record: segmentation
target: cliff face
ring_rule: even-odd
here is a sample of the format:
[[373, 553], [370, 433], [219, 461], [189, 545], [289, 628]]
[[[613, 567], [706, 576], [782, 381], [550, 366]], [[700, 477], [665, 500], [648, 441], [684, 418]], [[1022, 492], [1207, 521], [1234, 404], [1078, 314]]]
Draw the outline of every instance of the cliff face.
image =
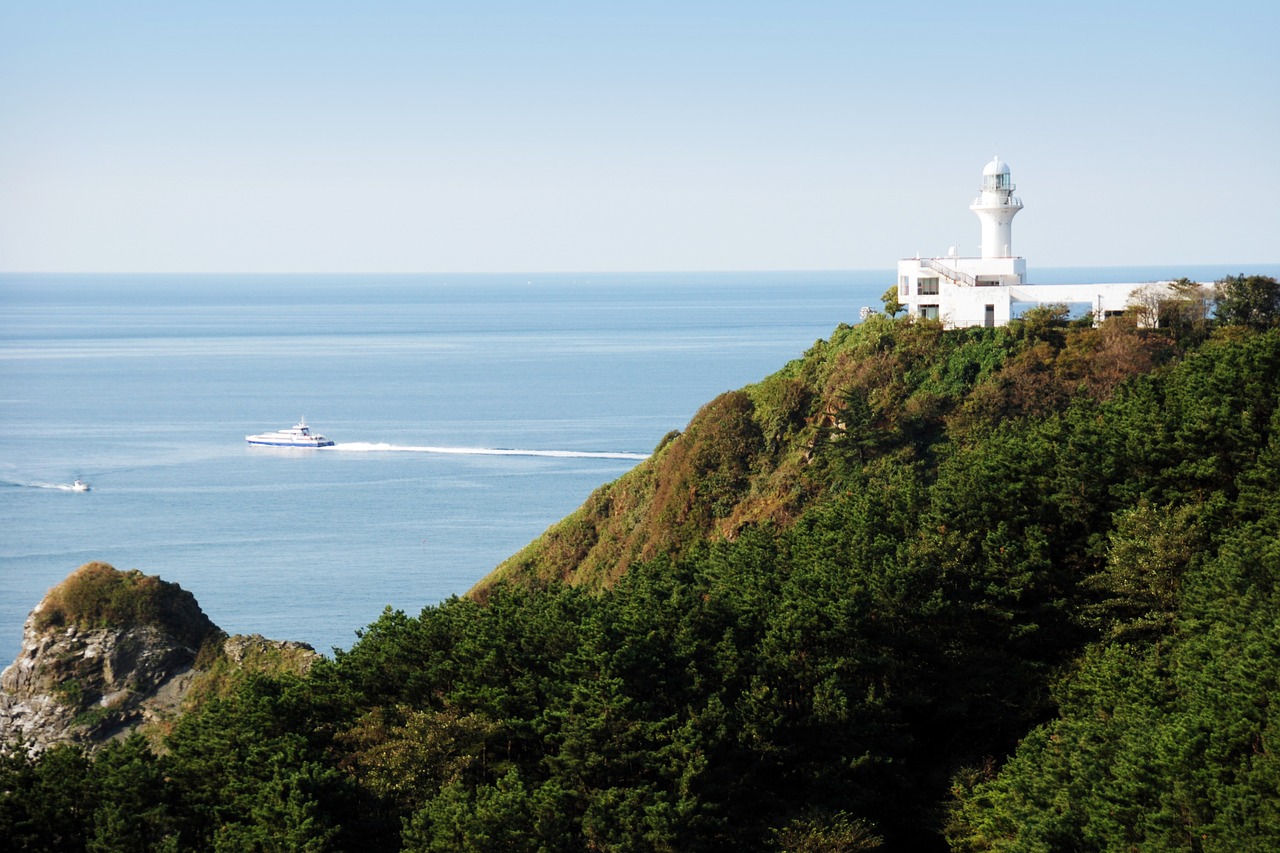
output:
[[36, 628], [39, 608], [26, 620], [22, 649], [17, 659], [0, 676], [0, 740], [8, 742], [19, 737], [37, 751], [60, 740], [87, 743], [99, 741], [175, 710], [179, 699], [190, 680], [197, 650], [181, 645], [154, 628], [80, 630], [75, 626], [41, 631]]
[[21, 650], [15, 661], [0, 674], [0, 745], [20, 741], [36, 752], [61, 741], [95, 745], [148, 724], [162, 725], [180, 712], [188, 695], [216, 670], [241, 667], [256, 647], [267, 646], [291, 651], [291, 668], [304, 668], [317, 656], [307, 645], [228, 636], [203, 613], [192, 595], [178, 585], [136, 572], [119, 572], [105, 563], [89, 563], [51, 590], [26, 619]]
[[[885, 352], [892, 332], [923, 352], [936, 345], [942, 329], [936, 324], [900, 327], [882, 318], [873, 318], [858, 327], [839, 326], [830, 341], [818, 340], [806, 354], [755, 385], [723, 394], [701, 408], [683, 431], [667, 434], [650, 457], [617, 480], [598, 488], [581, 507], [507, 560], [477, 584], [470, 594], [483, 600], [494, 585], [506, 582], [532, 584], [559, 581], [596, 588], [611, 587], [633, 564], [662, 556], [678, 556], [699, 541], [735, 538], [743, 529], [757, 524], [786, 528], [824, 494], [827, 484], [811, 464], [815, 446], [839, 420], [849, 387], [859, 383], [884, 395], [893, 377], [905, 374], [914, 352]], [[867, 363], [883, 367], [874, 375], [868, 375]]]
[[732, 535], [740, 520], [732, 514], [744, 494], [778, 464], [755, 420], [755, 403], [745, 391], [724, 393], [702, 408], [683, 432], [668, 435], [649, 458], [619, 480], [599, 488], [582, 507], [504, 563], [473, 592], [482, 597], [487, 586], [498, 579], [557, 579], [599, 587], [613, 583], [634, 562], [677, 551], [685, 544], [710, 535]]
[[499, 582], [533, 584], [560, 581], [596, 588], [610, 587], [632, 564], [663, 556], [678, 557], [698, 541], [736, 538], [744, 528], [763, 524], [784, 530], [822, 499], [833, 482], [815, 453], [825, 441], [843, 442], [845, 456], [856, 457], [858, 465], [874, 457], [894, 456], [898, 465], [913, 465], [924, 447], [950, 425], [1000, 423], [1002, 418], [1054, 411], [1079, 395], [1102, 401], [1128, 378], [1147, 372], [1170, 356], [1170, 340], [1124, 324], [1069, 331], [1050, 322], [1050, 313], [1042, 312], [1011, 327], [948, 333], [936, 322], [900, 323], [878, 315], [855, 327], [843, 326], [775, 374], [744, 389], [724, 393], [699, 411], [683, 432], [668, 434], [649, 458], [618, 479], [597, 489], [581, 507], [496, 568], [470, 592], [481, 600]]

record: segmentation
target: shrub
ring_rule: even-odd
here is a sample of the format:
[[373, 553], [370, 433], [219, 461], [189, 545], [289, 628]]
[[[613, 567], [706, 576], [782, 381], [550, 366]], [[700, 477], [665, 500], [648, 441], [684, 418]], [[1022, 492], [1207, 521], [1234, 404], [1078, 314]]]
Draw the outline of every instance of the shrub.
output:
[[91, 562], [81, 567], [46, 596], [36, 614], [36, 627], [40, 630], [56, 627], [76, 627], [82, 629], [95, 629], [142, 626], [154, 627], [193, 647], [198, 647], [208, 635], [218, 630], [202, 611], [193, 596], [178, 585], [134, 570], [122, 572], [105, 563]]

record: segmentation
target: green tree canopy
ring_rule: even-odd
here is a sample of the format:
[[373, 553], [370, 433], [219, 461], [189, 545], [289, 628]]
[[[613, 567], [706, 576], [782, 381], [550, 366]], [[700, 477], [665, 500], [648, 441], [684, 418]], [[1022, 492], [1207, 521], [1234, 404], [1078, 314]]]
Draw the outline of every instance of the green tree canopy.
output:
[[1233, 277], [1229, 276], [1217, 282], [1214, 300], [1215, 317], [1222, 323], [1248, 326], [1257, 329], [1269, 328], [1280, 324], [1280, 283], [1273, 277], [1257, 275], [1246, 276], [1242, 274]]

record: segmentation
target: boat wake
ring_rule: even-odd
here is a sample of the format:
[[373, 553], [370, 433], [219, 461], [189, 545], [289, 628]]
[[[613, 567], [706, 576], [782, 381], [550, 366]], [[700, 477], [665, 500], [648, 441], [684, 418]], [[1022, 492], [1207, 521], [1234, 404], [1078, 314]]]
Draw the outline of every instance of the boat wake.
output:
[[464, 455], [507, 456], [530, 456], [541, 457], [640, 460], [647, 459], [650, 454], [618, 451], [586, 451], [511, 449], [465, 447], [448, 447], [405, 445], [395, 445], [387, 443], [357, 442], [336, 443], [331, 449], [335, 451], [360, 452], [392, 452]]
[[58, 483], [38, 481], [24, 482], [9, 482], [8, 484], [15, 487], [64, 491], [65, 492], [80, 492], [89, 491], [89, 487], [85, 484], [78, 480], [73, 483]]

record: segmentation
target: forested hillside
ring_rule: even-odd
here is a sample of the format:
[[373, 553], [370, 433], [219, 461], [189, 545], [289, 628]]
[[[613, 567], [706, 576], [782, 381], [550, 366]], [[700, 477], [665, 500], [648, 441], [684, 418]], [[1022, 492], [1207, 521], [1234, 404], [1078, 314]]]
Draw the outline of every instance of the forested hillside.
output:
[[1094, 329], [1042, 308], [1005, 328], [946, 331], [935, 323], [877, 317], [840, 329], [772, 377], [714, 400], [647, 462], [600, 492], [475, 590], [414, 616], [388, 610], [354, 645], [300, 677], [249, 677], [190, 710], [161, 745], [130, 738], [89, 754], [60, 746], [33, 760], [17, 749], [0, 758], [0, 835], [12, 850], [688, 851], [709, 850], [1277, 850], [1280, 838], [1280, 284], [1244, 276], [1221, 284], [1215, 320], [1193, 301], [1161, 307], [1162, 328], [1140, 328], [1121, 317]]

